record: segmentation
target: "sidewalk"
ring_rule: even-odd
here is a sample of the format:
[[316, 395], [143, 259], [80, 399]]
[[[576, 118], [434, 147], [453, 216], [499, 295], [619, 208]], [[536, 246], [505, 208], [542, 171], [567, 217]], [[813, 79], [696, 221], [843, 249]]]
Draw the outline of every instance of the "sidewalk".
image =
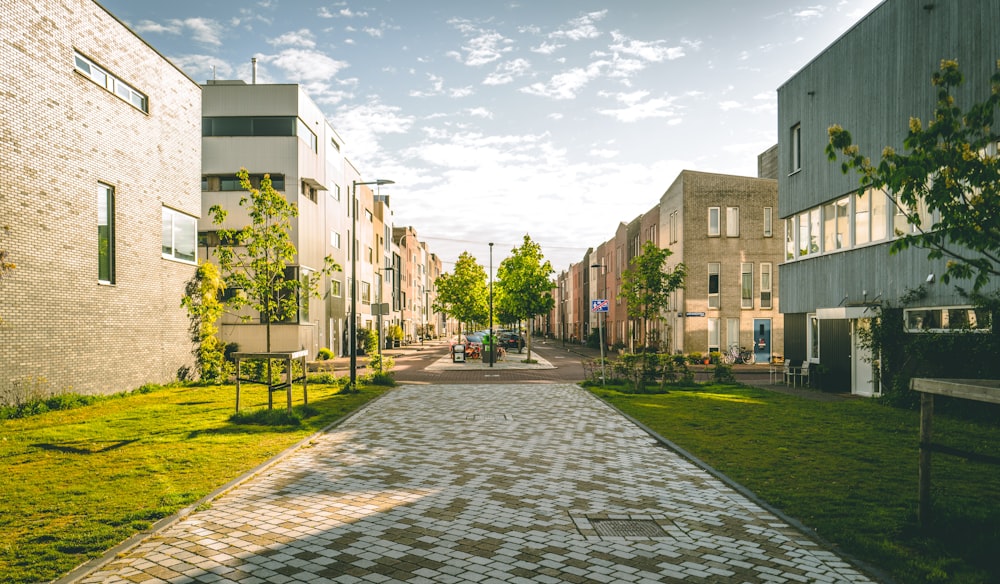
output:
[[510, 384], [502, 385], [409, 385], [390, 392], [334, 429], [320, 435], [231, 491], [75, 581], [91, 584], [137, 582], [273, 584], [306, 583], [445, 583], [510, 584], [584, 582], [647, 584], [678, 581], [714, 583], [777, 582], [865, 583], [873, 582], [841, 558], [668, 448], [591, 394], [571, 384]]

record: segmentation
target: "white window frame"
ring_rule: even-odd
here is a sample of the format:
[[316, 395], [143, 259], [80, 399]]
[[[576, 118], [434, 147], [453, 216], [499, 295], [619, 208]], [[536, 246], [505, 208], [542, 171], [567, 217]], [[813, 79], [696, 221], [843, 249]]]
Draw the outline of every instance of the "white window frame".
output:
[[727, 340], [726, 349], [733, 346], [740, 347], [740, 318], [726, 318], [727, 326]]
[[750, 309], [754, 308], [753, 293], [753, 263], [743, 262], [740, 267], [741, 309]]
[[340, 280], [335, 279], [331, 279], [330, 282], [331, 285], [330, 290], [330, 297], [341, 298], [343, 293], [342, 290], [342, 284]]
[[790, 130], [790, 159], [789, 161], [791, 170], [789, 174], [793, 174], [800, 171], [802, 167], [802, 163], [801, 156], [802, 152], [801, 141], [801, 123], [795, 123]]
[[92, 60], [78, 52], [74, 52], [74, 62], [76, 70], [119, 98], [141, 111], [148, 114], [149, 108], [148, 97], [92, 61]]
[[[908, 333], [957, 333], [964, 332], [987, 333], [991, 332], [992, 327], [988, 310], [983, 312], [984, 322], [980, 324], [978, 320], [980, 315], [973, 306], [969, 305], [927, 307], [904, 309], [904, 330]], [[964, 312], [966, 316], [965, 320], [971, 325], [965, 328], [960, 324], [956, 326], [951, 326], [952, 312]], [[932, 319], [928, 320], [929, 313], [934, 313]]]
[[721, 211], [720, 207], [708, 207], [708, 237], [717, 237], [721, 236]]
[[[98, 280], [100, 284], [114, 285], [116, 281], [116, 194], [114, 186], [98, 182], [97, 197], [98, 249]], [[100, 248], [103, 243], [107, 243], [107, 278], [101, 278], [102, 259]], [[106, 242], [102, 241], [101, 228], [105, 228], [105, 234]]]
[[721, 350], [720, 341], [721, 343], [720, 319], [717, 317], [709, 317], [707, 320], [708, 352]]
[[773, 265], [769, 262], [762, 262], [760, 265], [760, 309], [772, 309], [773, 296], [772, 291], [773, 284], [772, 271]]
[[809, 313], [807, 316], [807, 341], [806, 345], [807, 351], [807, 360], [812, 363], [818, 363], [820, 354], [820, 330], [821, 322], [815, 313]]
[[[162, 206], [162, 215], [161, 258], [197, 266], [198, 252], [198, 243], [197, 218], [169, 207]], [[179, 255], [178, 237], [184, 235], [185, 225], [190, 236], [188, 243], [194, 257], [188, 258]]]
[[773, 237], [773, 207], [763, 207], [763, 237]]

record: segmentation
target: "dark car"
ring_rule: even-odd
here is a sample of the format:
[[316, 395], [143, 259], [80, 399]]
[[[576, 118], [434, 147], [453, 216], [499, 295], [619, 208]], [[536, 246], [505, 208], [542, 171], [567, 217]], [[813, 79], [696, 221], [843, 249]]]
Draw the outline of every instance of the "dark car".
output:
[[519, 349], [523, 344], [523, 339], [519, 334], [512, 332], [500, 332], [498, 335], [498, 345], [508, 349], [512, 348], [515, 349]]

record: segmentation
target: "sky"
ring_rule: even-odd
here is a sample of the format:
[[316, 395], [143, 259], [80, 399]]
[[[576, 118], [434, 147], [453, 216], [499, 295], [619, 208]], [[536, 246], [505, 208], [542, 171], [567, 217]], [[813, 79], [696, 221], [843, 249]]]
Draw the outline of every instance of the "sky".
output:
[[879, 4], [881, 0], [615, 0], [242, 0], [97, 0], [199, 84], [214, 78], [251, 80], [251, 57], [257, 57], [257, 83], [300, 83], [344, 139], [343, 151], [365, 180], [386, 179], [396, 181], [379, 192], [391, 195], [395, 225], [412, 225], [449, 272], [463, 250], [487, 267], [492, 241], [494, 269], [529, 234], [557, 273], [582, 260], [586, 251], [613, 237], [617, 228], [653, 208], [682, 169], [756, 177], [758, 154], [777, 143], [776, 89]]

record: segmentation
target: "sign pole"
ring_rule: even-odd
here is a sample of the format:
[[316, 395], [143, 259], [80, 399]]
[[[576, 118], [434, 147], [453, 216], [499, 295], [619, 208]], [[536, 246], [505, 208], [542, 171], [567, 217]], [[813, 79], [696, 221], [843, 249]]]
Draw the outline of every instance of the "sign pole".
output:
[[602, 312], [604, 315], [604, 321], [606, 324], [606, 314], [608, 310], [608, 303], [607, 299], [597, 299], [592, 301], [592, 312], [597, 312], [599, 317], [599, 339], [601, 355], [601, 363], [602, 385], [606, 385], [605, 356], [605, 346], [603, 338], [603, 329], [601, 317]]

